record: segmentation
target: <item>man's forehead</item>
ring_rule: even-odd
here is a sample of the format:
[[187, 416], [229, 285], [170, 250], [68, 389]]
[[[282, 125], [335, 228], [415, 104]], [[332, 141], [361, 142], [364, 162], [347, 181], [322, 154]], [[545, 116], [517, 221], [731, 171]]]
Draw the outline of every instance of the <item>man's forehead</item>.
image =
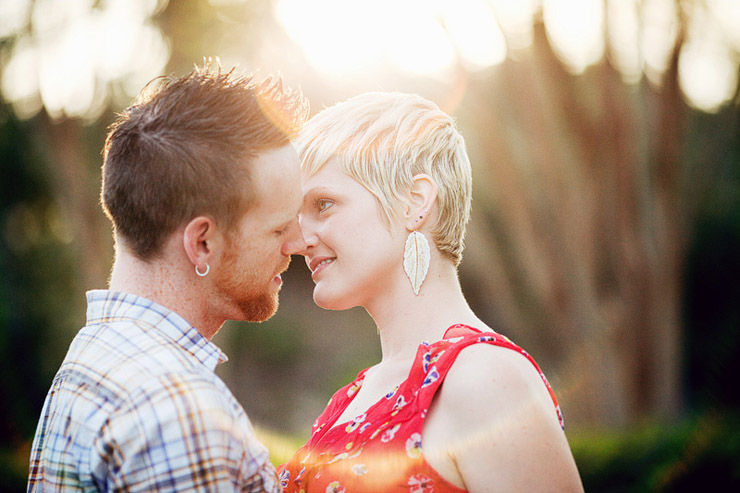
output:
[[271, 181], [275, 182], [287, 179], [296, 180], [300, 181], [300, 168], [297, 154], [291, 144], [283, 147], [261, 153], [254, 157], [251, 163], [252, 174], [255, 181]]
[[255, 219], [275, 225], [290, 221], [297, 215], [302, 199], [300, 175], [297, 155], [291, 145], [276, 150], [263, 153], [255, 158], [252, 185], [255, 198], [251, 212]]

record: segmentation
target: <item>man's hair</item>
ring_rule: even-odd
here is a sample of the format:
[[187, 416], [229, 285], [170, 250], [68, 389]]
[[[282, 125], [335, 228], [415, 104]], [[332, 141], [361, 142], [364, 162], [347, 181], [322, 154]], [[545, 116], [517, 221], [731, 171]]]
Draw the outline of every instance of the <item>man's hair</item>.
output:
[[269, 77], [257, 82], [253, 76], [237, 75], [234, 68], [224, 74], [218, 64], [207, 62], [182, 78], [160, 77], [147, 84], [133, 104], [123, 112], [111, 127], [105, 143], [101, 199], [104, 210], [113, 223], [115, 233], [141, 260], [149, 260], [159, 254], [165, 239], [179, 227], [198, 215], [207, 215], [228, 231], [248, 209], [254, 199], [249, 162], [258, 155], [288, 145], [308, 116], [308, 105], [300, 91], [284, 88], [281, 79]]
[[433, 239], [438, 249], [457, 266], [461, 262], [465, 231], [470, 216], [472, 187], [471, 168], [463, 138], [457, 130], [454, 119], [444, 112], [435, 104], [419, 96], [399, 93], [380, 93], [370, 92], [355, 97], [323, 110], [306, 123], [295, 142], [303, 172], [310, 176], [318, 172], [330, 159], [334, 158], [340, 170], [361, 184], [375, 196], [380, 207], [382, 218], [388, 226], [402, 208], [404, 196], [413, 184], [413, 177], [418, 174], [427, 174], [435, 181], [438, 188], [437, 201], [439, 216], [432, 228]]

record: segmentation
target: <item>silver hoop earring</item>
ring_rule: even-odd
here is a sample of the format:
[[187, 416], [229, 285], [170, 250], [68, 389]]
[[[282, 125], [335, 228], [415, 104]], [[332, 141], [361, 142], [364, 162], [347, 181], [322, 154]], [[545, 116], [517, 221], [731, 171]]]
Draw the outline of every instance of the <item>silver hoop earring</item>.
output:
[[205, 272], [201, 273], [199, 270], [198, 265], [195, 265], [195, 270], [196, 274], [200, 277], [204, 277], [207, 276], [210, 270], [210, 267], [208, 263], [206, 263], [206, 267]]

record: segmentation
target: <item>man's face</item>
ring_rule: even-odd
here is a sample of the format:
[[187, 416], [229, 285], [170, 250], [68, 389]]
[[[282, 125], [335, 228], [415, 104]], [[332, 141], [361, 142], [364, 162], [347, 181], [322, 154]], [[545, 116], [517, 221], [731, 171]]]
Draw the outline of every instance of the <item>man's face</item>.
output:
[[287, 269], [291, 256], [304, 248], [297, 217], [302, 202], [301, 183], [298, 158], [292, 144], [282, 148], [259, 155], [252, 162], [252, 180], [256, 198], [252, 206], [239, 222], [227, 241], [220, 267], [216, 273], [216, 288], [231, 309], [228, 318], [236, 320], [263, 321], [271, 317], [278, 308], [278, 294], [283, 281], [279, 275]]

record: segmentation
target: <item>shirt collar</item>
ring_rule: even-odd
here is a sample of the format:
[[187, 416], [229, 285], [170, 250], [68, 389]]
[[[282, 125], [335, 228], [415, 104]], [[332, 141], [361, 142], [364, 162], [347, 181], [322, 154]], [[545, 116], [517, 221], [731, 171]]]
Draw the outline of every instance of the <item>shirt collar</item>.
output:
[[178, 314], [148, 299], [127, 293], [104, 290], [91, 290], [86, 293], [88, 305], [87, 310], [87, 325], [115, 320], [128, 319], [145, 323], [153, 327], [189, 352], [213, 372], [217, 365], [228, 360], [226, 354], [213, 343], [209, 341], [194, 327]]

